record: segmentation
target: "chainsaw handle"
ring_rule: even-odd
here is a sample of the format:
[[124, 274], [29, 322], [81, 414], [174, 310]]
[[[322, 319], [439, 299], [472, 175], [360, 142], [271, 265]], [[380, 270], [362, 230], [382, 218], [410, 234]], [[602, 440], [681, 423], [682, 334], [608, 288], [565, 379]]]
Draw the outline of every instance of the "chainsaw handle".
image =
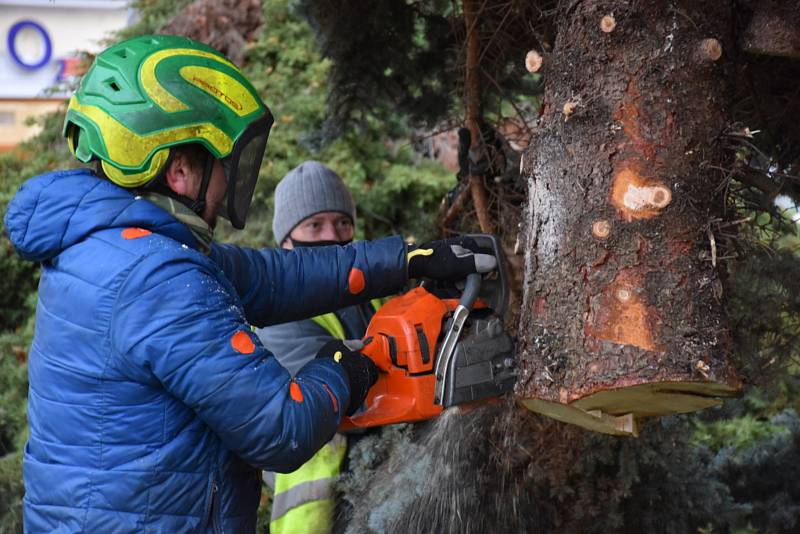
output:
[[482, 275], [478, 273], [474, 273], [467, 276], [464, 289], [461, 297], [459, 300], [459, 305], [464, 307], [468, 310], [472, 310], [474, 304], [480, 293], [482, 279]]
[[489, 273], [479, 286], [483, 294], [478, 296], [501, 318], [506, 312], [509, 299], [509, 290], [508, 286], [509, 280], [507, 261], [503, 248], [497, 236], [490, 234], [468, 234], [464, 236], [474, 239], [483, 252], [493, 254], [497, 261], [497, 267], [494, 273]]

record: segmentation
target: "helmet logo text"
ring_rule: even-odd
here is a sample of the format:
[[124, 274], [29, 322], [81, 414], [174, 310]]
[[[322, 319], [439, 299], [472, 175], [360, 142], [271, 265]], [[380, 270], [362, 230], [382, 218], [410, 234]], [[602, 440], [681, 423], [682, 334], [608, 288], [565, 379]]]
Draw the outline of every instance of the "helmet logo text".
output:
[[227, 105], [237, 111], [241, 111], [243, 107], [240, 103], [234, 100], [217, 87], [208, 83], [208, 82], [196, 76], [193, 75], [192, 82], [200, 86], [208, 92], [212, 94], [219, 99], [224, 101]]

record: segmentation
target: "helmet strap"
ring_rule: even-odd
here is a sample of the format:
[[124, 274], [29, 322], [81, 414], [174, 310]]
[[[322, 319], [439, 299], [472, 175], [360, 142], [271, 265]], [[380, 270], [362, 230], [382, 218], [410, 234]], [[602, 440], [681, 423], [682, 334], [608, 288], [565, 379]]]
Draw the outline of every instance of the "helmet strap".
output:
[[206, 205], [206, 194], [213, 170], [214, 162], [214, 158], [211, 153], [207, 153], [204, 168], [203, 176], [196, 200], [193, 201], [189, 207], [197, 214], [201, 215]]
[[[198, 192], [197, 199], [192, 199], [186, 196], [180, 195], [172, 190], [166, 183], [164, 175], [164, 171], [149, 183], [143, 187], [134, 190], [140, 193], [154, 192], [171, 198], [179, 202], [200, 216], [205, 207], [206, 203], [205, 198], [213, 169], [214, 157], [208, 152], [206, 158], [204, 165], [203, 177], [200, 188]], [[170, 153], [170, 159], [164, 167], [166, 169], [172, 157]]]

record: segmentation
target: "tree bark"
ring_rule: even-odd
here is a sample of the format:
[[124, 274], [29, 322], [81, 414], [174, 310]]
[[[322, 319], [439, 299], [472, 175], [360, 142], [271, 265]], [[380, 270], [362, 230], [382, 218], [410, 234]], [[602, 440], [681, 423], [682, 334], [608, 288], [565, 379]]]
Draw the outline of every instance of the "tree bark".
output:
[[721, 282], [710, 258], [709, 219], [721, 216], [722, 201], [714, 195], [721, 178], [709, 169], [720, 164], [724, 155], [716, 139], [726, 124], [730, 88], [727, 80], [733, 29], [732, 2], [643, 0], [638, 2], [586, 1], [571, 4], [570, 11], [561, 16], [557, 41], [544, 73], [546, 81], [545, 108], [537, 136], [525, 156], [529, 160], [525, 294], [520, 327], [521, 374], [515, 395], [529, 409], [601, 432], [636, 435], [636, 418], [692, 411], [720, 403], [718, 397], [733, 395], [742, 387], [729, 361], [730, 339], [722, 309]]

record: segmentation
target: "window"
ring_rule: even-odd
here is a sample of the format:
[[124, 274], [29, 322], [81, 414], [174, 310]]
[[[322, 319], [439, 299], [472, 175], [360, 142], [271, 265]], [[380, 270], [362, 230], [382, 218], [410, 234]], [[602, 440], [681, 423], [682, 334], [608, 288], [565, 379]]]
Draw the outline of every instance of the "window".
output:
[[12, 126], [16, 123], [15, 117], [15, 113], [12, 111], [0, 111], [0, 126]]

